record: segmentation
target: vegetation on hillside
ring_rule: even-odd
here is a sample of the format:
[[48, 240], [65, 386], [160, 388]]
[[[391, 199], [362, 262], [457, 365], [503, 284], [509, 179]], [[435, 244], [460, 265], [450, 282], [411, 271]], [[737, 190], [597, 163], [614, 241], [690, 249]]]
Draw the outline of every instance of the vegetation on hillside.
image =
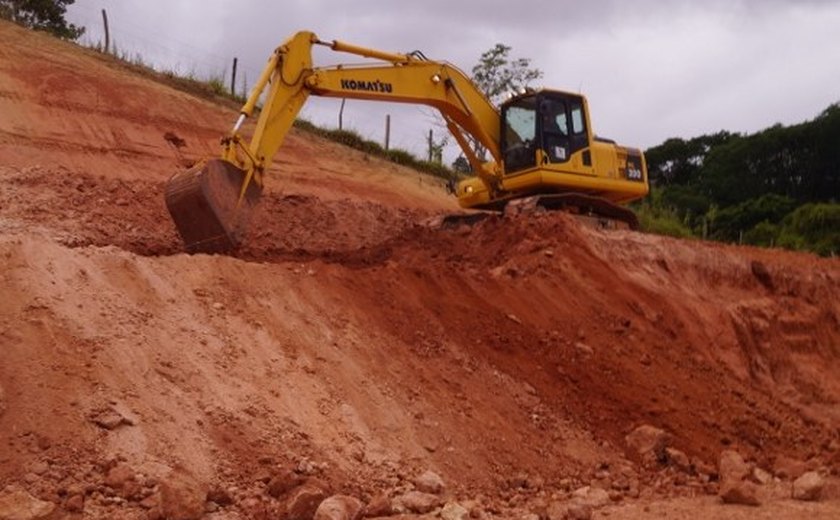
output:
[[840, 254], [840, 120], [840, 105], [833, 104], [812, 121], [790, 126], [777, 125], [751, 135], [734, 134], [724, 131], [687, 140], [674, 138], [646, 151], [652, 194], [639, 207], [642, 223], [650, 230], [680, 236], [696, 236], [723, 241], [812, 251], [824, 255]]
[[80, 37], [84, 32], [84, 27], [78, 27], [66, 21], [65, 16], [67, 6], [72, 5], [76, 0], [0, 0], [0, 18], [7, 19], [31, 29], [45, 31], [60, 38], [74, 40]]

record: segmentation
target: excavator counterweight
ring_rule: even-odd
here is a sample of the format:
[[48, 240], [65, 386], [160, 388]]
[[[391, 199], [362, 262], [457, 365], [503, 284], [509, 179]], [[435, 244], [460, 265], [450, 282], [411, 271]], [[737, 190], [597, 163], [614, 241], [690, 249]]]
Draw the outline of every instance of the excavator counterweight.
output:
[[246, 175], [244, 171], [224, 159], [213, 159], [196, 165], [188, 170], [175, 174], [166, 185], [165, 194], [166, 205], [189, 252], [194, 253], [219, 253], [237, 248], [243, 242], [251, 210], [258, 200], [261, 190], [255, 183], [248, 183], [243, 197], [240, 196]]

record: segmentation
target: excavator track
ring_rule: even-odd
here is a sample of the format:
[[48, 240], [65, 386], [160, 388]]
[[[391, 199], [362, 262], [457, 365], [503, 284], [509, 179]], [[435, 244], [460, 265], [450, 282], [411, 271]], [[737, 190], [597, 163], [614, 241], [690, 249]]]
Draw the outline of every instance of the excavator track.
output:
[[227, 161], [219, 159], [213, 159], [205, 163], [201, 163], [188, 170], [175, 174], [168, 182], [165, 189], [165, 199], [167, 207], [188, 252], [193, 253], [222, 253], [236, 249], [243, 241], [247, 228], [248, 218], [261, 193], [261, 189], [254, 182], [249, 184], [240, 202], [240, 194], [245, 175], [244, 171]]
[[578, 193], [561, 193], [536, 195], [512, 201], [507, 205], [505, 211], [517, 210], [521, 211], [531, 209], [543, 208], [550, 211], [559, 210], [568, 212], [583, 220], [589, 224], [602, 229], [626, 229], [637, 230], [639, 226], [638, 218], [632, 210], [600, 197]]
[[503, 212], [507, 214], [530, 212], [543, 210], [550, 211], [564, 211], [574, 215], [588, 225], [602, 229], [625, 229], [638, 230], [639, 222], [634, 212], [625, 207], [617, 205], [605, 199], [599, 197], [577, 193], [563, 193], [561, 194], [552, 194], [534, 195], [509, 201], [497, 211], [485, 211], [474, 213], [453, 214], [444, 216], [440, 222], [441, 227], [448, 228], [464, 225], [473, 225], [485, 219]]

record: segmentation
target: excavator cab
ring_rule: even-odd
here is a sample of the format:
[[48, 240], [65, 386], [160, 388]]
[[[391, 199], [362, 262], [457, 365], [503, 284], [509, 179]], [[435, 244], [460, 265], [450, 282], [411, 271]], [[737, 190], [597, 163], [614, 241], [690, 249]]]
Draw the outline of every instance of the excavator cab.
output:
[[587, 148], [589, 144], [584, 100], [582, 96], [556, 91], [543, 90], [538, 92], [531, 92], [515, 97], [503, 104], [501, 108], [503, 132], [501, 145], [506, 175], [514, 175], [522, 171], [551, 164], [558, 164], [568, 162], [574, 153]]
[[594, 137], [589, 120], [587, 102], [583, 95], [553, 90], [529, 91], [502, 104], [500, 146], [503, 166], [499, 194], [495, 195], [478, 190], [473, 182], [473, 193], [465, 192], [464, 198], [470, 207], [489, 209], [499, 209], [512, 199], [525, 198], [532, 204], [549, 209], [573, 209], [577, 213], [602, 216], [608, 221], [636, 229], [639, 223], [633, 212], [620, 205], [644, 196], [648, 189], [645, 163], [640, 150], [617, 145], [614, 141]]

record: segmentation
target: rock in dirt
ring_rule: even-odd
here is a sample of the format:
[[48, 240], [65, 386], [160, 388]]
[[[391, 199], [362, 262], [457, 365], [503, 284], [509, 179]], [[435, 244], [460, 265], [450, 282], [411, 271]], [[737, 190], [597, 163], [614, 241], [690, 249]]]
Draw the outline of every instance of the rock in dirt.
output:
[[390, 516], [394, 513], [392, 502], [389, 496], [385, 494], [380, 494], [372, 499], [365, 508], [364, 517], [381, 517]]
[[750, 466], [744, 460], [738, 452], [734, 450], [724, 450], [721, 454], [719, 459], [718, 470], [719, 478], [722, 485], [733, 484], [742, 480], [750, 474]]
[[609, 494], [606, 490], [589, 486], [585, 486], [576, 490], [572, 493], [573, 503], [583, 505], [593, 509], [597, 509], [608, 505], [611, 501]]
[[362, 516], [364, 508], [362, 502], [354, 497], [343, 495], [334, 495], [324, 500], [318, 507], [314, 515], [313, 520], [359, 520]]
[[45, 520], [51, 518], [55, 510], [55, 504], [37, 499], [23, 489], [17, 486], [9, 486], [0, 493], [0, 520]]
[[95, 410], [90, 414], [89, 419], [98, 426], [107, 430], [113, 430], [123, 425], [133, 425], [136, 423], [128, 417], [113, 408], [105, 408], [107, 409]]
[[84, 495], [80, 494], [76, 494], [68, 498], [64, 506], [67, 511], [73, 513], [82, 513], [84, 510], [85, 499]]
[[795, 479], [804, 474], [807, 470], [804, 462], [782, 455], [776, 459], [774, 466], [774, 472], [777, 477], [784, 479]]
[[650, 425], [643, 425], [638, 427], [625, 437], [625, 442], [629, 450], [634, 454], [639, 456], [645, 461], [657, 461], [664, 460], [665, 456], [665, 451], [670, 441], [670, 435], [663, 430]]
[[684, 472], [689, 472], [691, 469], [691, 464], [688, 456], [683, 452], [677, 449], [668, 447], [665, 450], [666, 457], [669, 464]]
[[574, 343], [574, 348], [580, 353], [586, 356], [590, 356], [594, 354], [594, 348], [587, 344], [579, 341]]
[[201, 518], [204, 512], [204, 506], [207, 493], [207, 488], [184, 470], [173, 470], [160, 483], [160, 509], [164, 517], [168, 520], [197, 520]]
[[429, 512], [442, 505], [442, 501], [439, 496], [418, 491], [410, 491], [395, 498], [393, 502], [394, 509], [399, 512], [408, 512], [420, 514], [424, 514]]
[[722, 500], [725, 504], [734, 504], [754, 506], [759, 506], [761, 502], [758, 497], [758, 486], [752, 482], [746, 481], [734, 481], [723, 485], [721, 489], [720, 496]]
[[126, 464], [118, 464], [109, 470], [105, 478], [105, 484], [110, 487], [115, 489], [119, 489], [124, 487], [128, 481], [135, 479], [135, 474], [131, 467]]
[[750, 476], [751, 480], [756, 483], [762, 485], [766, 485], [772, 482], [773, 478], [771, 474], [763, 469], [759, 467], [755, 467], [752, 472]]
[[816, 501], [820, 500], [825, 483], [823, 479], [817, 472], [812, 471], [803, 474], [793, 482], [793, 499], [805, 501]]
[[457, 503], [453, 502], [445, 504], [440, 513], [440, 517], [444, 520], [465, 520], [469, 518], [470, 514], [469, 510]]
[[205, 500], [213, 502], [218, 505], [223, 507], [228, 506], [233, 504], [234, 500], [232, 494], [227, 490], [221, 487], [217, 486], [210, 489]]
[[278, 498], [299, 486], [303, 483], [304, 479], [292, 470], [284, 470], [273, 476], [267, 485], [266, 491], [271, 497]]
[[427, 471], [414, 479], [414, 484], [417, 490], [425, 493], [436, 494], [441, 494], [445, 489], [445, 484], [442, 478], [437, 474], [431, 471]]
[[323, 487], [315, 483], [305, 483], [291, 492], [286, 504], [286, 517], [289, 520], [311, 520], [319, 506], [327, 497], [327, 493]]
[[593, 512], [591, 507], [584, 504], [572, 502], [554, 502], [547, 507], [545, 516], [550, 520], [591, 520]]

